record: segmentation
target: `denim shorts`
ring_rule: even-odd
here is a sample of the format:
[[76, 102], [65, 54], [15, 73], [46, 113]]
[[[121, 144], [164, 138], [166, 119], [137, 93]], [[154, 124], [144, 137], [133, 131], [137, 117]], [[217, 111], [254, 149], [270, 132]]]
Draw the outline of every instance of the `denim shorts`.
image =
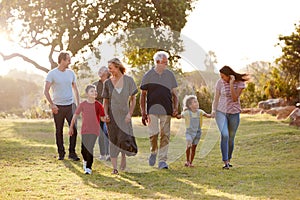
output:
[[188, 141], [192, 143], [190, 144], [197, 145], [199, 143], [201, 135], [201, 130], [199, 131], [196, 132], [198, 133], [194, 133], [186, 132], [185, 136], [186, 134], [186, 141]]

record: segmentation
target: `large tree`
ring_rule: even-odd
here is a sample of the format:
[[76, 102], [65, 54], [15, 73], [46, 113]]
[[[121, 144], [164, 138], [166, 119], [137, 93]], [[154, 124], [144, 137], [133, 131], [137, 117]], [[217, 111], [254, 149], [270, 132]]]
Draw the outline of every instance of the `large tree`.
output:
[[276, 73], [281, 75], [273, 77], [278, 79], [282, 83], [280, 84], [282, 87], [281, 92], [283, 92], [289, 101], [292, 98], [297, 98], [297, 86], [299, 86], [300, 82], [300, 24], [295, 24], [295, 30], [291, 35], [287, 36], [280, 36], [279, 39], [280, 40], [279, 45], [281, 45], [282, 50], [282, 54], [278, 59], [277, 57], [276, 62], [278, 65], [280, 70]]
[[[62, 50], [69, 50], [74, 55], [86, 51], [90, 51], [94, 53], [97, 58], [100, 58], [99, 51], [96, 47], [101, 43], [101, 36], [105, 36], [109, 35], [114, 36], [118, 35], [120, 30], [125, 31], [131, 31], [140, 28], [149, 28], [157, 30], [162, 30], [166, 29], [171, 31], [180, 32], [186, 23], [186, 18], [193, 7], [193, 3], [197, 0], [51, 0], [2, 0], [0, 4], [0, 24], [1, 30], [11, 35], [13, 34], [19, 36], [15, 39], [24, 48], [29, 49], [40, 45], [49, 48], [48, 59], [51, 67], [41, 66], [35, 61], [35, 58], [29, 58], [24, 55], [16, 53], [6, 55], [0, 52], [4, 60], [20, 57], [31, 64], [36, 68], [46, 72], [57, 66], [56, 58], [53, 58], [53, 54]], [[162, 40], [170, 41], [170, 33], [167, 35], [162, 34], [158, 37]], [[22, 29], [16, 29], [20, 24], [22, 24]], [[129, 55], [127, 59], [133, 59]], [[176, 42], [178, 40], [171, 40]]]

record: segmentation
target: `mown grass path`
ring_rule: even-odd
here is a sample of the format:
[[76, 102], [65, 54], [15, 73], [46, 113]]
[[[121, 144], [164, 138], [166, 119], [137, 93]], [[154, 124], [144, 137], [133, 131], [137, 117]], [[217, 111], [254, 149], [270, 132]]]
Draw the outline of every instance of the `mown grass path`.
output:
[[[111, 174], [111, 166], [109, 162], [98, 161], [95, 157], [92, 176], [83, 174], [82, 163], [68, 160], [57, 161], [56, 147], [54, 139], [54, 129], [52, 120], [32, 120], [16, 119], [12, 120], [6, 119], [0, 121], [0, 199], [115, 199], [300, 199], [300, 130], [293, 127], [289, 127], [287, 121], [278, 121], [274, 117], [266, 115], [242, 115], [241, 122], [236, 138], [235, 149], [232, 161], [234, 167], [229, 170], [222, 170], [222, 164], [219, 146], [219, 136], [213, 121], [209, 119], [205, 120], [204, 129], [194, 163], [195, 168], [187, 168], [183, 166], [185, 159], [185, 142], [183, 132], [184, 128], [182, 121], [174, 119], [172, 125], [172, 136], [169, 153], [170, 170], [159, 170], [155, 167], [150, 167], [146, 164], [149, 150], [149, 145], [146, 128], [141, 125], [139, 117], [134, 119], [134, 130], [139, 148], [139, 155], [128, 159], [128, 169], [117, 176]], [[78, 137], [77, 152], [80, 156], [80, 137]], [[65, 147], [68, 147], [67, 135], [65, 135]], [[99, 155], [99, 150], [96, 144], [95, 155]], [[69, 128], [65, 127], [66, 133]]]

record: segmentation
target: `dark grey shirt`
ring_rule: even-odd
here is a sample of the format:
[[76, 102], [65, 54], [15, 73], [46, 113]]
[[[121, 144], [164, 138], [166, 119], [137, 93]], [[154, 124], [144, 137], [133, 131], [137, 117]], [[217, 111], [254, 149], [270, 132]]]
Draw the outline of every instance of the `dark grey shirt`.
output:
[[150, 114], [162, 114], [171, 115], [173, 111], [172, 102], [172, 95], [171, 91], [172, 89], [177, 87], [178, 85], [174, 75], [172, 71], [165, 69], [162, 74], [158, 74], [154, 69], [154, 67], [146, 73], [143, 78], [142, 81], [140, 88], [142, 90], [146, 90], [147, 92], [147, 113]]

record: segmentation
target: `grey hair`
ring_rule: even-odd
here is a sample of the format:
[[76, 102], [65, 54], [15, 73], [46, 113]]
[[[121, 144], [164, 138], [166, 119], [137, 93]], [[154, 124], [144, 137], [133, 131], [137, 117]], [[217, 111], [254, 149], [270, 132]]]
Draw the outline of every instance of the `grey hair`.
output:
[[101, 66], [98, 71], [99, 73], [101, 70], [108, 71], [108, 67], [104, 66]]
[[167, 52], [163, 51], [159, 51], [155, 53], [153, 57], [153, 58], [155, 65], [157, 62], [158, 61], [162, 61], [163, 58], [167, 58], [168, 59], [169, 58], [169, 54]]
[[110, 73], [108, 67], [104, 66], [101, 66], [98, 71], [98, 75], [101, 70], [102, 70], [107, 73], [108, 78], [109, 78], [111, 74]]

